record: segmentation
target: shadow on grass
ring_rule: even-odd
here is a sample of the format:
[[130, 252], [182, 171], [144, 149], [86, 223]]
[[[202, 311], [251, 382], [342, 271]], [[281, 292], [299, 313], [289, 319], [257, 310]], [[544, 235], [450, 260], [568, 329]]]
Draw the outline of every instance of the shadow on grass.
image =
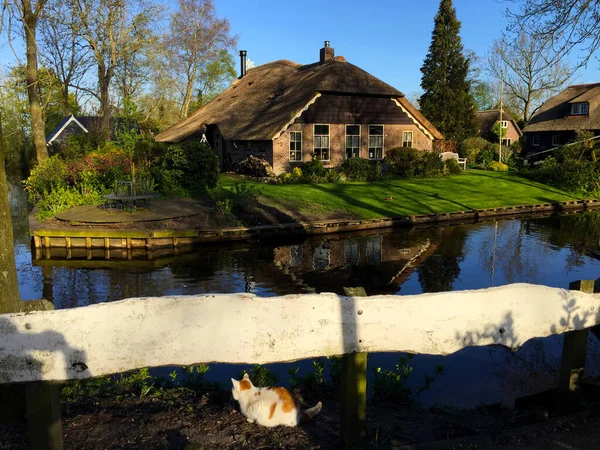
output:
[[[582, 200], [583, 198], [574, 195], [569, 193], [566, 193], [558, 189], [539, 183], [535, 184], [516, 173], [508, 173], [500, 179], [504, 181], [530, 187], [555, 194], [563, 195]], [[468, 174], [471, 176], [482, 177], [494, 179], [498, 179], [498, 177], [487, 173], [481, 172], [476, 172]], [[559, 200], [553, 199], [542, 199], [545, 201], [557, 201]], [[518, 177], [518, 179], [514, 178]]]

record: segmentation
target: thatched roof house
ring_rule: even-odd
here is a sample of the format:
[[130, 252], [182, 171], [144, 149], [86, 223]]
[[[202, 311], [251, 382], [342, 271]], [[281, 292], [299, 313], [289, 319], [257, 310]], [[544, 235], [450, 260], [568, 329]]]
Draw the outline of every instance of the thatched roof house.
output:
[[497, 142], [497, 136], [493, 130], [495, 124], [500, 121], [502, 128], [506, 129], [502, 144], [509, 146], [514, 142], [518, 141], [522, 134], [522, 132], [516, 121], [506, 111], [502, 110], [502, 116], [500, 116], [500, 110], [499, 109], [480, 111], [476, 112], [476, 119], [478, 120], [480, 136], [493, 142]]
[[251, 154], [267, 160], [278, 173], [309, 160], [315, 155], [331, 166], [339, 165], [347, 157], [382, 159], [387, 149], [404, 145], [424, 149], [431, 149], [433, 140], [444, 137], [405, 97], [401, 92], [340, 57], [335, 57], [333, 48], [326, 42], [317, 63], [302, 65], [286, 60], [280, 60], [245, 70], [245, 51], [240, 52], [242, 69], [240, 77], [225, 91], [190, 116], [156, 136], [158, 142], [176, 142], [206, 138], [213, 149], [218, 153], [225, 168]]
[[532, 118], [524, 129], [525, 143], [524, 148], [527, 153], [536, 153], [571, 142], [578, 131], [587, 130], [600, 134], [600, 82], [591, 84], [583, 84], [570, 86], [544, 103]]

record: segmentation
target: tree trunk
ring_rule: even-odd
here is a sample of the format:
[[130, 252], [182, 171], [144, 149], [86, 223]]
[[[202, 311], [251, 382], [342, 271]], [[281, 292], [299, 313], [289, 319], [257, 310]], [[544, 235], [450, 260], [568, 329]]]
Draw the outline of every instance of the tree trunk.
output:
[[109, 93], [110, 77], [107, 73], [106, 68], [102, 65], [98, 64], [98, 78], [100, 93], [100, 114], [102, 118], [101, 127], [101, 135], [104, 140], [110, 139], [110, 124], [111, 118], [110, 97]]
[[189, 105], [190, 105], [193, 92], [193, 79], [188, 79], [188, 80], [184, 97], [181, 109], [181, 119], [185, 119], [188, 115]]
[[26, 42], [26, 75], [31, 118], [32, 135], [36, 151], [37, 159], [38, 163], [48, 158], [48, 152], [46, 144], [45, 134], [38, 82], [38, 71], [37, 52], [36, 35], [37, 17], [32, 13], [30, 0], [22, 0], [25, 38]]
[[20, 298], [14, 253], [12, 223], [11, 218], [10, 207], [8, 199], [8, 190], [4, 162], [5, 154], [4, 141], [2, 131], [2, 119], [0, 110], [0, 313], [15, 312], [19, 311]]

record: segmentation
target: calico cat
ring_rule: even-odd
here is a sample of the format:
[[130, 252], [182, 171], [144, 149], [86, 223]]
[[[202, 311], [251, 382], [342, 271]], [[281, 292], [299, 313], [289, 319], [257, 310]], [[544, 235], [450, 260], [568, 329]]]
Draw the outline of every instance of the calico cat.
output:
[[319, 413], [322, 407], [322, 403], [318, 402], [316, 406], [303, 411], [300, 409], [300, 405], [287, 389], [280, 387], [269, 387], [263, 388], [255, 387], [250, 380], [248, 374], [245, 374], [242, 380], [231, 379], [233, 385], [232, 392], [233, 398], [239, 402], [241, 411], [250, 423], [255, 422], [263, 426], [272, 427], [280, 425], [295, 426], [302, 422], [312, 419], [315, 415]]

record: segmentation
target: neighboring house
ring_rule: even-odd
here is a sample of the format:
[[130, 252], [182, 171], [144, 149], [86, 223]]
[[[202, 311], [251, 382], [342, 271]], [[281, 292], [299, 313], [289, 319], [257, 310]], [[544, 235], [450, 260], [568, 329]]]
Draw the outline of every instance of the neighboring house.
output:
[[502, 139], [502, 145], [510, 146], [513, 143], [519, 140], [523, 133], [517, 123], [509, 114], [502, 110], [502, 115], [500, 118], [500, 109], [475, 112], [479, 127], [480, 136], [492, 142], [497, 142], [499, 136], [493, 132], [495, 124], [501, 121], [501, 127], [506, 130], [505, 135]]
[[[57, 149], [66, 144], [69, 137], [72, 136], [87, 133], [99, 133], [102, 122], [102, 117], [98, 116], [76, 116], [71, 115], [64, 118], [46, 138], [47, 146]], [[127, 124], [126, 119], [120, 118], [112, 118], [110, 123], [111, 129], [111, 137], [114, 138], [115, 129], [120, 128], [125, 129]], [[136, 122], [132, 125], [139, 133], [139, 128]]]
[[442, 134], [410, 103], [401, 92], [340, 57], [334, 57], [334, 51], [327, 40], [320, 52], [319, 62], [303, 66], [287, 60], [277, 61], [246, 70], [246, 52], [241, 50], [241, 75], [228, 89], [187, 118], [154, 137], [159, 142], [201, 141], [204, 137], [220, 158], [222, 169], [228, 169], [235, 162], [251, 155], [265, 159], [271, 164], [276, 174], [287, 171], [311, 159], [314, 155], [322, 160], [326, 167], [339, 166], [346, 158], [357, 157], [379, 160], [384, 158], [387, 150], [402, 146], [431, 151], [433, 140], [443, 139]]
[[524, 129], [524, 150], [526, 155], [546, 151], [573, 141], [577, 132], [585, 130], [592, 131], [595, 135], [600, 134], [600, 83], [573, 85], [546, 101], [531, 119]]

